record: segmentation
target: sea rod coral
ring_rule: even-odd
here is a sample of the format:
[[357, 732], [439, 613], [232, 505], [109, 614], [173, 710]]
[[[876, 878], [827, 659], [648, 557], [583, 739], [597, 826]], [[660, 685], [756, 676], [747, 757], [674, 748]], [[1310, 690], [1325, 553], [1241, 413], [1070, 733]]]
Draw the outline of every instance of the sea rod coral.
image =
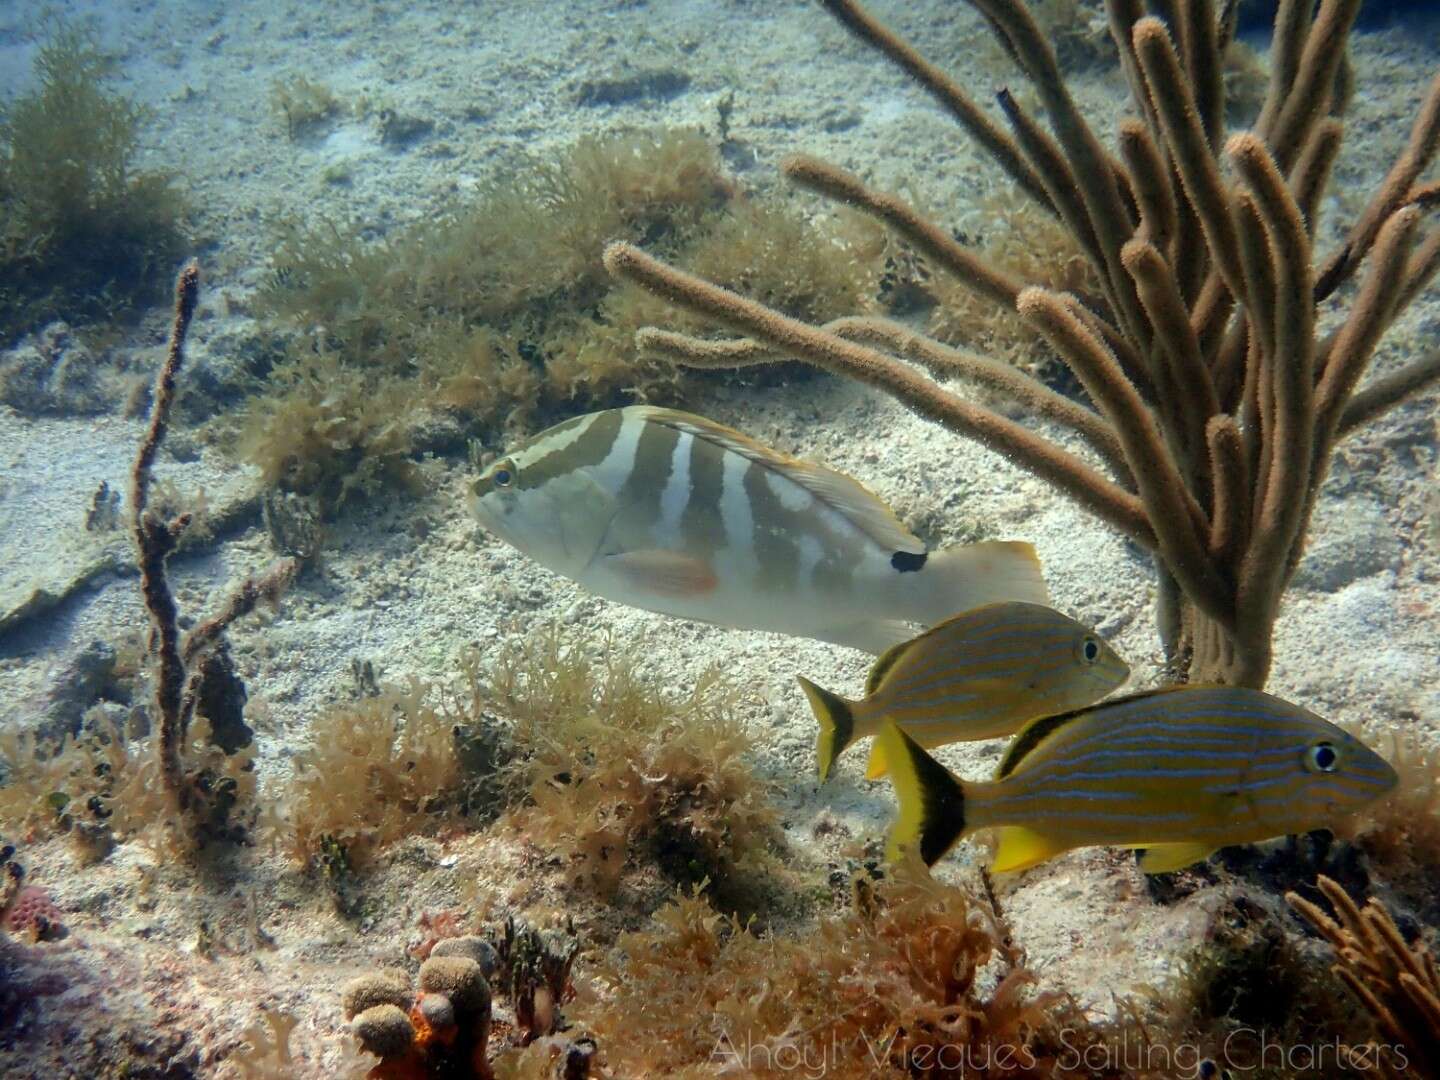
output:
[[174, 318], [167, 354], [158, 377], [149, 422], [131, 473], [132, 524], [143, 596], [151, 624], [150, 648], [155, 666], [156, 749], [160, 785], [171, 805], [173, 825], [188, 821], [191, 840], [202, 840], [215, 824], [217, 811], [223, 818], [224, 804], [215, 800], [205, 771], [193, 768], [184, 759], [190, 723], [201, 695], [205, 657], [218, 647], [229, 624], [251, 612], [262, 599], [274, 601], [293, 578], [300, 564], [294, 558], [282, 560], [259, 578], [247, 578], [219, 612], [200, 622], [182, 638], [177, 607], [166, 573], [166, 561], [191, 523], [191, 514], [182, 512], [167, 520], [150, 504], [151, 470], [166, 433], [176, 393], [176, 380], [184, 359], [185, 342], [198, 299], [199, 267], [192, 262], [178, 274]]
[[[1271, 664], [1272, 630], [1285, 588], [1302, 553], [1317, 495], [1337, 443], [1440, 378], [1439, 350], [1359, 388], [1379, 338], [1440, 270], [1440, 231], [1421, 219], [1440, 202], [1440, 184], [1422, 181], [1440, 143], [1440, 74], [1430, 85], [1403, 151], [1336, 252], [1321, 261], [1315, 249], [1317, 219], [1341, 140], [1348, 95], [1347, 41], [1362, 0], [1280, 0], [1267, 97], [1253, 130], [1224, 138], [1223, 52], [1234, 36], [1236, 4], [1217, 12], [1211, 0], [1171, 3], [1107, 0], [1106, 9], [1129, 85], [1134, 114], [1119, 122], [1119, 155], [1104, 146], [1066, 88], [1053, 50], [1023, 0], [971, 0], [1032, 84], [1051, 130], [1006, 90], [998, 98], [1011, 132], [994, 123], [962, 88], [852, 0], [824, 0], [824, 5], [855, 37], [876, 49], [935, 98], [1002, 168], [1018, 188], [1070, 231], [1098, 275], [1098, 294], [1080, 295], [1031, 286], [978, 260], [941, 227], [904, 202], [821, 160], [793, 156], [782, 167], [790, 180], [882, 220], [927, 260], [1037, 329], [1078, 377], [1093, 407], [1077, 404], [1002, 363], [952, 349], [892, 322], [846, 317], [822, 326], [808, 325], [671, 267], [620, 241], [606, 249], [607, 268], [679, 306], [751, 335], [739, 341], [708, 341], [647, 327], [639, 336], [645, 349], [695, 367], [734, 367], [792, 357], [877, 387], [931, 420], [1008, 455], [1152, 553], [1160, 583], [1159, 628], [1174, 675], [1263, 687]], [[1065, 426], [1089, 447], [1103, 469], [1019, 423], [945, 389], [906, 364], [988, 385], [1029, 413]], [[1320, 329], [1319, 311], [1363, 266], [1358, 289], [1336, 331]]]

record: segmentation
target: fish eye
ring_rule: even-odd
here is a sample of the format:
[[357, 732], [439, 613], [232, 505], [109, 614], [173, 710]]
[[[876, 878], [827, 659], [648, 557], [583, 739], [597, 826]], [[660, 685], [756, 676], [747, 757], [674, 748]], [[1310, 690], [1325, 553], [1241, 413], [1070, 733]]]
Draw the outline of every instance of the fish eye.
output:
[[1339, 762], [1339, 752], [1331, 742], [1319, 742], [1309, 747], [1306, 752], [1305, 764], [1308, 769], [1315, 772], [1328, 773], [1335, 770]]
[[510, 488], [515, 481], [515, 471], [513, 465], [507, 461], [499, 464], [492, 470], [490, 478], [496, 488]]
[[1087, 636], [1082, 643], [1081, 650], [1081, 654], [1086, 663], [1095, 663], [1099, 659], [1101, 652], [1100, 642], [1095, 638]]

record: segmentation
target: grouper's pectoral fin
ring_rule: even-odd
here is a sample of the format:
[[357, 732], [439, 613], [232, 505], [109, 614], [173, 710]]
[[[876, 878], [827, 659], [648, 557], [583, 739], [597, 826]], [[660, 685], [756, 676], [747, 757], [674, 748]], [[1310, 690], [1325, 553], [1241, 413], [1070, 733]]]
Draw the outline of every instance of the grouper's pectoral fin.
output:
[[997, 828], [999, 843], [991, 869], [995, 872], [1013, 872], [1026, 869], [1068, 850], [1064, 843], [1027, 827], [1010, 825]]
[[1216, 850], [1212, 845], [1204, 843], [1168, 843], [1151, 846], [1146, 849], [1139, 862], [1140, 869], [1147, 874], [1171, 872], [1181, 869], [1206, 859]]
[[687, 598], [707, 595], [714, 591], [719, 583], [714, 569], [707, 560], [664, 549], [651, 549], [604, 556], [605, 566], [631, 588], [641, 593], [672, 598]]

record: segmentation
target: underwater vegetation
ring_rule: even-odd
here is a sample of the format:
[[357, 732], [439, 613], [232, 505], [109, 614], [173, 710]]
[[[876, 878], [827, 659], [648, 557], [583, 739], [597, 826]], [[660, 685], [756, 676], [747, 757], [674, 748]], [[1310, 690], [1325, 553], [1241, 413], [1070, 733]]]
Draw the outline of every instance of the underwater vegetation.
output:
[[383, 686], [375, 695], [324, 710], [309, 724], [309, 744], [296, 753], [293, 775], [275, 796], [273, 810], [280, 820], [267, 822], [269, 841], [280, 845], [301, 865], [318, 856], [324, 861], [343, 855], [348, 870], [362, 866], [372, 853], [404, 836], [425, 834], [459, 817], [457, 786], [462, 778], [457, 726], [471, 722], [475, 717], [457, 701], [430, 704], [431, 688], [417, 679], [405, 687]]
[[[196, 1065], [272, 1079], [322, 1073], [318, 1060], [288, 1047], [297, 1019], [278, 1010], [304, 1002], [297, 1042], [318, 1031], [365, 1045], [379, 1061], [327, 1055], [324, 1075], [541, 1077], [796, 1074], [795, 1063], [826, 1059], [828, 1076], [1189, 1076], [1185, 1069], [1079, 1066], [1075, 1048], [1099, 1048], [1114, 1063], [1113, 1044], [1177, 1042], [1199, 1029], [1213, 1050], [1243, 1023], [1283, 1023], [1287, 1032], [1338, 1034], [1362, 1062], [1372, 1044], [1435, 1039], [1434, 931], [1396, 913], [1326, 892], [1336, 919], [1297, 908], [1325, 939], [1304, 940], [1288, 911], [1196, 936], [1196, 962], [1151, 1002], [1111, 1001], [1111, 985], [1091, 986], [1084, 1005], [1051, 990], [1016, 947], [989, 879], [965, 869], [961, 885], [934, 881], [912, 862], [859, 876], [835, 911], [785, 911], [776, 879], [814, 878], [807, 893], [830, 903], [823, 876], [784, 845], [803, 793], [777, 805], [770, 777], [754, 773], [742, 690], [713, 674], [679, 691], [655, 684], [646, 652], [572, 630], [507, 627], [531, 635], [524, 644], [460, 655], [443, 684], [363, 682], [355, 699], [303, 715], [308, 742], [286, 761], [295, 775], [257, 791], [253, 751], [211, 724], [205, 671], [223, 655], [223, 626], [271, 590], [251, 582], [211, 620], [186, 621], [165, 578], [165, 550], [192, 530], [147, 475], [162, 438], [195, 286], [182, 284], [175, 341], [136, 478], [137, 531], [155, 632], [143, 663], [157, 670], [148, 737], [94, 712], [59, 751], [0, 736], [0, 829], [27, 839], [63, 831], [100, 859], [111, 844], [175, 829], [193, 839], [163, 844], [166, 857], [212, 845], [221, 881], [158, 861], [177, 892], [132, 942], [129, 925], [103, 929], [163, 973], [167, 1027], [193, 1047], [237, 1038], [236, 1007], [265, 1021], [239, 1036], [254, 1047]], [[384, 336], [348, 351], [323, 319], [300, 319], [297, 349], [268, 393], [302, 397], [271, 483], [293, 497], [266, 505], [284, 554], [306, 560], [320, 543], [314, 518], [279, 524], [303, 500], [336, 505], [371, 487], [414, 480], [416, 450], [477, 431], [489, 439], [502, 423], [503, 405], [481, 427], [462, 403], [490, 390], [480, 356], [451, 383], [408, 345], [383, 361]], [[667, 237], [631, 239], [806, 323], [827, 324], [886, 295], [876, 267], [917, 256], [862, 217], [836, 224], [865, 252], [866, 285], [834, 308], [803, 289], [836, 264], [802, 249], [810, 226], [783, 210], [758, 226], [740, 219], [773, 211], [727, 196], [692, 226], [698, 236], [716, 218], [714, 262], [700, 246], [671, 256]], [[510, 333], [492, 353], [534, 421], [575, 404], [560, 395], [564, 355], [529, 348], [559, 317], [521, 307], [522, 315], [465, 316], [464, 333]], [[504, 936], [442, 932], [421, 951], [402, 949], [412, 895], [450, 905], [475, 886], [488, 905], [551, 907], [585, 927], [583, 941], [534, 931], [506, 918]], [[1412, 867], [1421, 894], [1438, 810], [1433, 753], [1402, 774], [1401, 807], [1362, 837], [1366, 856]], [[55, 962], [52, 908], [0, 881], [0, 926], [17, 934], [0, 933], [0, 1029], [28, 982], [9, 978], [13, 958], [33, 971]], [[589, 313], [574, 333], [628, 351], [636, 327], [663, 318], [669, 302], [633, 284], [597, 279], [582, 290]], [[279, 951], [258, 943], [235, 956], [207, 955], [205, 924], [193, 958], [180, 940], [192, 917], [242, 905], [278, 875], [280, 888], [259, 900]], [[140, 852], [123, 850], [111, 865], [55, 891], [83, 933], [124, 910], [129, 872], [153, 875]], [[1097, 950], [1057, 874], [1039, 882], [1056, 904], [1060, 949]], [[180, 1012], [198, 998], [179, 979], [192, 970], [207, 987], [244, 986], [194, 1023]], [[1132, 887], [1129, 860], [1076, 864], [1084, 886]], [[1060, 276], [1046, 287], [1101, 296], [1109, 281], [1079, 254], [1084, 280]], [[350, 983], [321, 971], [353, 949], [346, 976], [384, 963], [404, 966]], [[56, 999], [88, 1025], [124, 1022], [114, 1013], [77, 1005]], [[751, 275], [722, 268], [752, 231]], [[1209, 881], [1217, 894], [1236, 885], [1225, 866], [1181, 877]], [[317, 876], [333, 890], [342, 921], [315, 907]], [[687, 311], [668, 328], [698, 335], [708, 323]], [[1032, 212], [1060, 241], [1075, 240], [1046, 210]], [[265, 857], [267, 839], [312, 874]], [[667, 369], [655, 368], [655, 395], [669, 392]], [[1044, 341], [1016, 310], [1006, 319]], [[887, 338], [902, 360], [913, 346]], [[675, 897], [651, 917], [657, 894]], [[783, 271], [796, 287], [771, 288]], [[810, 782], [802, 765], [786, 781]]]
[[613, 898], [626, 874], [650, 866], [672, 884], [710, 879], [732, 905], [753, 906], [774, 891], [783, 844], [769, 786], [751, 770], [749, 738], [734, 715], [740, 692], [712, 672], [681, 699], [661, 692], [640, 674], [638, 650], [568, 642], [551, 626], [485, 660], [473, 649], [457, 659], [459, 685], [448, 691], [418, 680], [324, 710], [312, 721], [308, 745], [296, 754], [293, 774], [277, 791], [266, 791], [259, 829], [261, 839], [284, 850], [296, 863], [318, 865], [344, 906], [374, 855], [403, 837], [482, 826], [495, 820], [545, 856], [570, 886], [604, 899]]
[[513, 179], [493, 182], [450, 212], [379, 240], [326, 223], [289, 229], [275, 254], [273, 277], [257, 303], [261, 313], [304, 331], [238, 425], [235, 451], [276, 488], [321, 496], [330, 510], [357, 491], [411, 477], [410, 454], [419, 447], [463, 446], [468, 436], [492, 440], [565, 408], [678, 394], [674, 369], [639, 358], [633, 333], [664, 310], [646, 292], [612, 283], [599, 260], [603, 244], [616, 236], [630, 236], [716, 278], [754, 291], [797, 317], [822, 320], [874, 304], [883, 267], [879, 229], [852, 216], [814, 225], [786, 206], [743, 200], [715, 150], [697, 130], [675, 129], [583, 138], [553, 158], [540, 159]]
[[901, 868], [889, 879], [855, 881], [855, 901], [843, 912], [823, 917], [802, 937], [764, 935], [715, 909], [702, 892], [682, 893], [656, 915], [654, 928], [624, 935], [594, 973], [593, 997], [581, 997], [571, 1009], [573, 1022], [594, 1037], [610, 1075], [692, 1077], [730, 1070], [742, 1075], [785, 1075], [787, 1061], [824, 1062], [827, 1076], [929, 1074], [946, 1059], [974, 1064], [965, 1076], [1049, 1076], [1058, 1050], [1050, 1024], [1065, 1011], [1059, 995], [1032, 994], [1033, 976], [1006, 943], [1005, 930], [982, 895], [932, 880], [922, 870]]
[[1391, 796], [1368, 809], [1356, 823], [1352, 840], [1365, 853], [1368, 863], [1382, 874], [1393, 891], [1433, 917], [1440, 913], [1440, 891], [1437, 887], [1434, 862], [1440, 851], [1440, 749], [1427, 742], [1424, 736], [1412, 730], [1397, 732], [1381, 747], [1400, 778], [1398, 787]]
[[299, 74], [277, 80], [272, 84], [269, 98], [272, 109], [285, 123], [288, 137], [292, 140], [301, 138], [341, 111], [341, 103], [329, 88]]
[[104, 89], [107, 62], [89, 32], [72, 25], [57, 22], [35, 58], [36, 90], [0, 105], [0, 344], [50, 319], [109, 319], [162, 294], [183, 244], [186, 201], [169, 173], [137, 169], [138, 136], [148, 116], [143, 108]]
[[[847, 319], [824, 327], [805, 323], [669, 265], [622, 238], [605, 250], [610, 272], [687, 311], [751, 336], [722, 342], [651, 328], [639, 334], [644, 351], [690, 367], [731, 368], [793, 357], [874, 386], [951, 431], [998, 449], [1152, 553], [1159, 585], [1158, 630], [1171, 667], [1178, 677], [1262, 687], [1270, 670], [1272, 629], [1285, 588], [1302, 554], [1317, 494], [1338, 443], [1440, 378], [1440, 349], [1359, 389], [1377, 341], [1440, 270], [1440, 231], [1423, 223], [1440, 194], [1420, 179], [1440, 146], [1440, 75], [1426, 94], [1406, 146], [1337, 251], [1322, 257], [1311, 240], [1340, 142], [1349, 90], [1341, 63], [1360, 0], [1284, 1], [1277, 11], [1269, 90], [1252, 130], [1225, 138], [1223, 52], [1233, 38], [1235, 5], [1191, 4], [1177, 24], [1116, 1], [1105, 5], [1137, 115], [1120, 123], [1118, 156], [1105, 148], [1067, 90], [1052, 47], [1024, 4], [977, 0], [977, 6], [1027, 79], [1049, 118], [1050, 132], [1007, 91], [999, 94], [1010, 132], [991, 122], [963, 89], [852, 0], [826, 0], [825, 7], [853, 34], [911, 77], [966, 129], [1026, 197], [1070, 233], [1100, 287], [1069, 292], [1030, 284], [977, 258], [940, 226], [904, 202], [823, 161], [797, 155], [782, 166], [790, 181], [881, 220], [939, 271], [1037, 330], [1083, 385], [1090, 404], [1077, 407], [1024, 372], [958, 351], [882, 319]], [[1029, 414], [1060, 423], [1081, 439], [1103, 468], [924, 377], [903, 361], [986, 385]], [[1321, 330], [1317, 321], [1357, 276], [1360, 282], [1336, 331]]]
[[735, 714], [741, 691], [713, 671], [702, 675], [683, 698], [663, 694], [637, 673], [638, 653], [601, 643], [594, 649], [567, 644], [553, 627], [501, 656], [491, 680], [492, 708], [513, 721], [514, 760], [504, 767], [525, 798], [506, 819], [528, 841], [558, 860], [565, 878], [606, 898], [615, 895], [624, 873], [638, 862], [654, 864], [671, 882], [693, 883], [708, 879], [730, 907], [752, 908], [771, 891], [785, 850], [769, 785], [754, 774], [749, 761], [750, 739]]

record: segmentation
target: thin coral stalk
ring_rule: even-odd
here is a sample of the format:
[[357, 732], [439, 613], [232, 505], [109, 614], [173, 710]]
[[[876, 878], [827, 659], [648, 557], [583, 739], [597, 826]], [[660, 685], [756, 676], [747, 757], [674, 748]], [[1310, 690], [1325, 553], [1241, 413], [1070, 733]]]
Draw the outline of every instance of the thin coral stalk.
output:
[[176, 378], [184, 360], [184, 346], [198, 298], [199, 268], [193, 263], [183, 269], [176, 284], [173, 324], [166, 357], [158, 377], [148, 426], [131, 473], [132, 524], [144, 599], [152, 626], [152, 638], [157, 664], [155, 695], [162, 783], [178, 809], [184, 810], [184, 780], [181, 759], [181, 706], [185, 680], [185, 667], [181, 657], [177, 607], [166, 576], [165, 563], [189, 522], [189, 515], [181, 515], [167, 522], [147, 509], [153, 463], [168, 428], [169, 416], [176, 392]]
[[1411, 190], [1416, 180], [1428, 166], [1440, 146], [1440, 74], [1436, 74], [1414, 123], [1407, 146], [1373, 196], [1341, 247], [1326, 265], [1317, 282], [1317, 293], [1320, 298], [1328, 296], [1351, 274], [1368, 252], [1384, 223], [1399, 206], [1413, 198]]
[[[889, 353], [919, 363], [938, 377], [958, 377], [999, 392], [1025, 406], [1034, 416], [1043, 416], [1068, 428], [1086, 440], [1119, 477], [1129, 478], [1129, 469], [1114, 431], [1095, 413], [1010, 364], [946, 346], [899, 323], [880, 318], [848, 316], [826, 323], [822, 329], [845, 339], [885, 350]], [[773, 348], [751, 339], [711, 340], [648, 327], [637, 332], [637, 346], [642, 353], [695, 368], [728, 369], [771, 363], [784, 357]]]
[[783, 174], [793, 182], [833, 199], [869, 213], [888, 224], [923, 252], [976, 292], [1006, 307], [1012, 306], [1022, 284], [1012, 276], [996, 270], [975, 257], [946, 232], [924, 218], [901, 199], [872, 190], [851, 174], [814, 158], [797, 155], [786, 159], [781, 166]]
[[825, 7], [855, 36], [880, 51], [925, 89], [983, 146], [1017, 184], [1042, 206], [1050, 208], [1045, 188], [1031, 166], [1005, 132], [991, 121], [954, 80], [926, 60], [908, 43], [871, 16], [862, 5], [851, 0], [821, 0]]
[[152, 626], [151, 643], [156, 665], [155, 708], [161, 782], [174, 807], [176, 819], [188, 818], [198, 826], [201, 807], [187, 775], [183, 753], [189, 724], [199, 691], [197, 660], [218, 642], [225, 629], [236, 619], [252, 611], [261, 599], [275, 599], [295, 576], [299, 563], [294, 558], [282, 561], [259, 579], [248, 579], [216, 615], [197, 626], [183, 642], [178, 625], [178, 611], [165, 566], [192, 519], [186, 512], [164, 521], [147, 505], [154, 461], [168, 429], [179, 374], [184, 362], [185, 344], [198, 299], [199, 269], [193, 262], [181, 271], [176, 285], [173, 323], [166, 357], [158, 376], [149, 422], [131, 473], [132, 525], [140, 571], [142, 593]]

